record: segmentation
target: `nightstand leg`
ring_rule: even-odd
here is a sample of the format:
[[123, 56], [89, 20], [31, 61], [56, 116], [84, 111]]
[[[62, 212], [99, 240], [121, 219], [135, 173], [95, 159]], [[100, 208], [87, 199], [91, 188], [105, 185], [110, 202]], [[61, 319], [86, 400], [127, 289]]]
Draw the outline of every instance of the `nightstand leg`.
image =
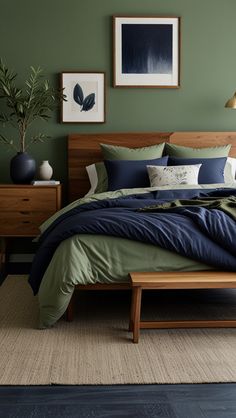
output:
[[7, 274], [7, 265], [6, 248], [6, 239], [2, 237], [0, 239], [0, 284], [2, 280], [3, 281]]

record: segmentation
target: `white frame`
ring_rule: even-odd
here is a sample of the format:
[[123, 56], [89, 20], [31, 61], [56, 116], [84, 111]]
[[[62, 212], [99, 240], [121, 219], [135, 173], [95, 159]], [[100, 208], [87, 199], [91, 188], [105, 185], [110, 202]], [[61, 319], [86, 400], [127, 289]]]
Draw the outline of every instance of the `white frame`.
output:
[[[178, 88], [180, 85], [180, 17], [131, 17], [113, 16], [113, 49], [114, 78], [113, 83], [114, 87], [148, 87], [171, 88]], [[122, 73], [122, 31], [121, 33], [122, 24], [155, 24], [159, 25], [164, 24], [171, 24], [173, 28], [172, 48], [173, 66], [172, 74], [151, 74], [147, 73], [143, 74], [126, 74]]]
[[[61, 87], [66, 97], [66, 101], [63, 101], [61, 105], [61, 123], [105, 123], [105, 72], [62, 72], [61, 75]], [[81, 111], [81, 107], [77, 104], [75, 102], [73, 98], [73, 88], [77, 83], [84, 87], [88, 82], [96, 83], [97, 87], [95, 94], [95, 103], [94, 108], [88, 111]], [[85, 96], [93, 91], [89, 90], [84, 92]]]

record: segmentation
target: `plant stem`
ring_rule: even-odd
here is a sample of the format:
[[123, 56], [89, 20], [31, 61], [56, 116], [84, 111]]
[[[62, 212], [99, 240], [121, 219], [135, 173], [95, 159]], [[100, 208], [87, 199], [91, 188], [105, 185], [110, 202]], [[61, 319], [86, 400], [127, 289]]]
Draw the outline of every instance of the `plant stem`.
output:
[[21, 143], [21, 152], [24, 152], [25, 150], [25, 135], [26, 135], [25, 131], [22, 132]]
[[19, 122], [19, 127], [20, 143], [20, 151], [23, 152], [25, 151], [25, 143], [26, 131], [26, 127], [25, 120], [23, 120], [23, 122], [22, 120], [20, 124]]

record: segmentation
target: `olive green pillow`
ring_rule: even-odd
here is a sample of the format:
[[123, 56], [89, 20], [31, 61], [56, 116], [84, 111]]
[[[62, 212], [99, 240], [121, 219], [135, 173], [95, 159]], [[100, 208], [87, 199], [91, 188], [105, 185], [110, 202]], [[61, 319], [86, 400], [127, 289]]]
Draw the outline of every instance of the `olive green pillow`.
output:
[[165, 155], [168, 155], [172, 157], [189, 158], [210, 158], [227, 157], [229, 153], [231, 146], [230, 144], [222, 146], [205, 148], [194, 148], [188, 147], [172, 144], [166, 143], [165, 146]]
[[156, 145], [139, 148], [130, 148], [118, 146], [109, 145], [105, 144], [100, 144], [101, 149], [103, 156], [105, 160], [143, 160], [154, 159], [162, 157], [164, 149], [165, 143], [156, 144]]
[[100, 193], [104, 192], [108, 190], [108, 180], [106, 168], [104, 163], [102, 162], [98, 162], [100, 163], [95, 163], [96, 173], [97, 171], [97, 177], [98, 181], [97, 182], [97, 186], [95, 190], [96, 193]]
[[91, 166], [86, 166], [87, 173], [89, 178], [91, 187], [87, 195], [88, 196], [95, 193], [101, 193], [108, 190], [108, 179], [106, 170], [105, 165], [103, 162], [99, 162], [95, 163], [90, 165]]

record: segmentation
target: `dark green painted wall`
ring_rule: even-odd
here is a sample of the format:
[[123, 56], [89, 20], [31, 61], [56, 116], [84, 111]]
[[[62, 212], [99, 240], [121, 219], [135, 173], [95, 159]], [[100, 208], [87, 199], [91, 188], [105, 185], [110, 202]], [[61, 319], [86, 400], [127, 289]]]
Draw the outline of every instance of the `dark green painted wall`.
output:
[[[0, 0], [0, 54], [20, 75], [22, 79], [26, 76], [29, 66], [43, 66], [47, 75], [56, 83], [60, 72], [64, 70], [104, 70], [107, 74], [107, 124], [67, 125], [59, 124], [55, 113], [49, 123], [40, 124], [34, 128], [49, 134], [53, 137], [45, 144], [32, 147], [31, 154], [38, 160], [49, 159], [55, 170], [55, 177], [63, 180], [66, 176], [66, 137], [68, 133], [75, 132], [187, 130], [236, 130], [236, 112], [223, 108], [224, 103], [236, 88], [236, 0], [230, 0], [69, 0]], [[145, 15], [177, 15], [182, 17], [182, 45], [181, 86], [180, 90], [156, 89], [115, 89], [111, 87], [112, 65], [112, 41], [111, 18], [112, 14]], [[9, 181], [8, 168], [12, 153], [7, 151], [0, 145], [0, 182]]]

